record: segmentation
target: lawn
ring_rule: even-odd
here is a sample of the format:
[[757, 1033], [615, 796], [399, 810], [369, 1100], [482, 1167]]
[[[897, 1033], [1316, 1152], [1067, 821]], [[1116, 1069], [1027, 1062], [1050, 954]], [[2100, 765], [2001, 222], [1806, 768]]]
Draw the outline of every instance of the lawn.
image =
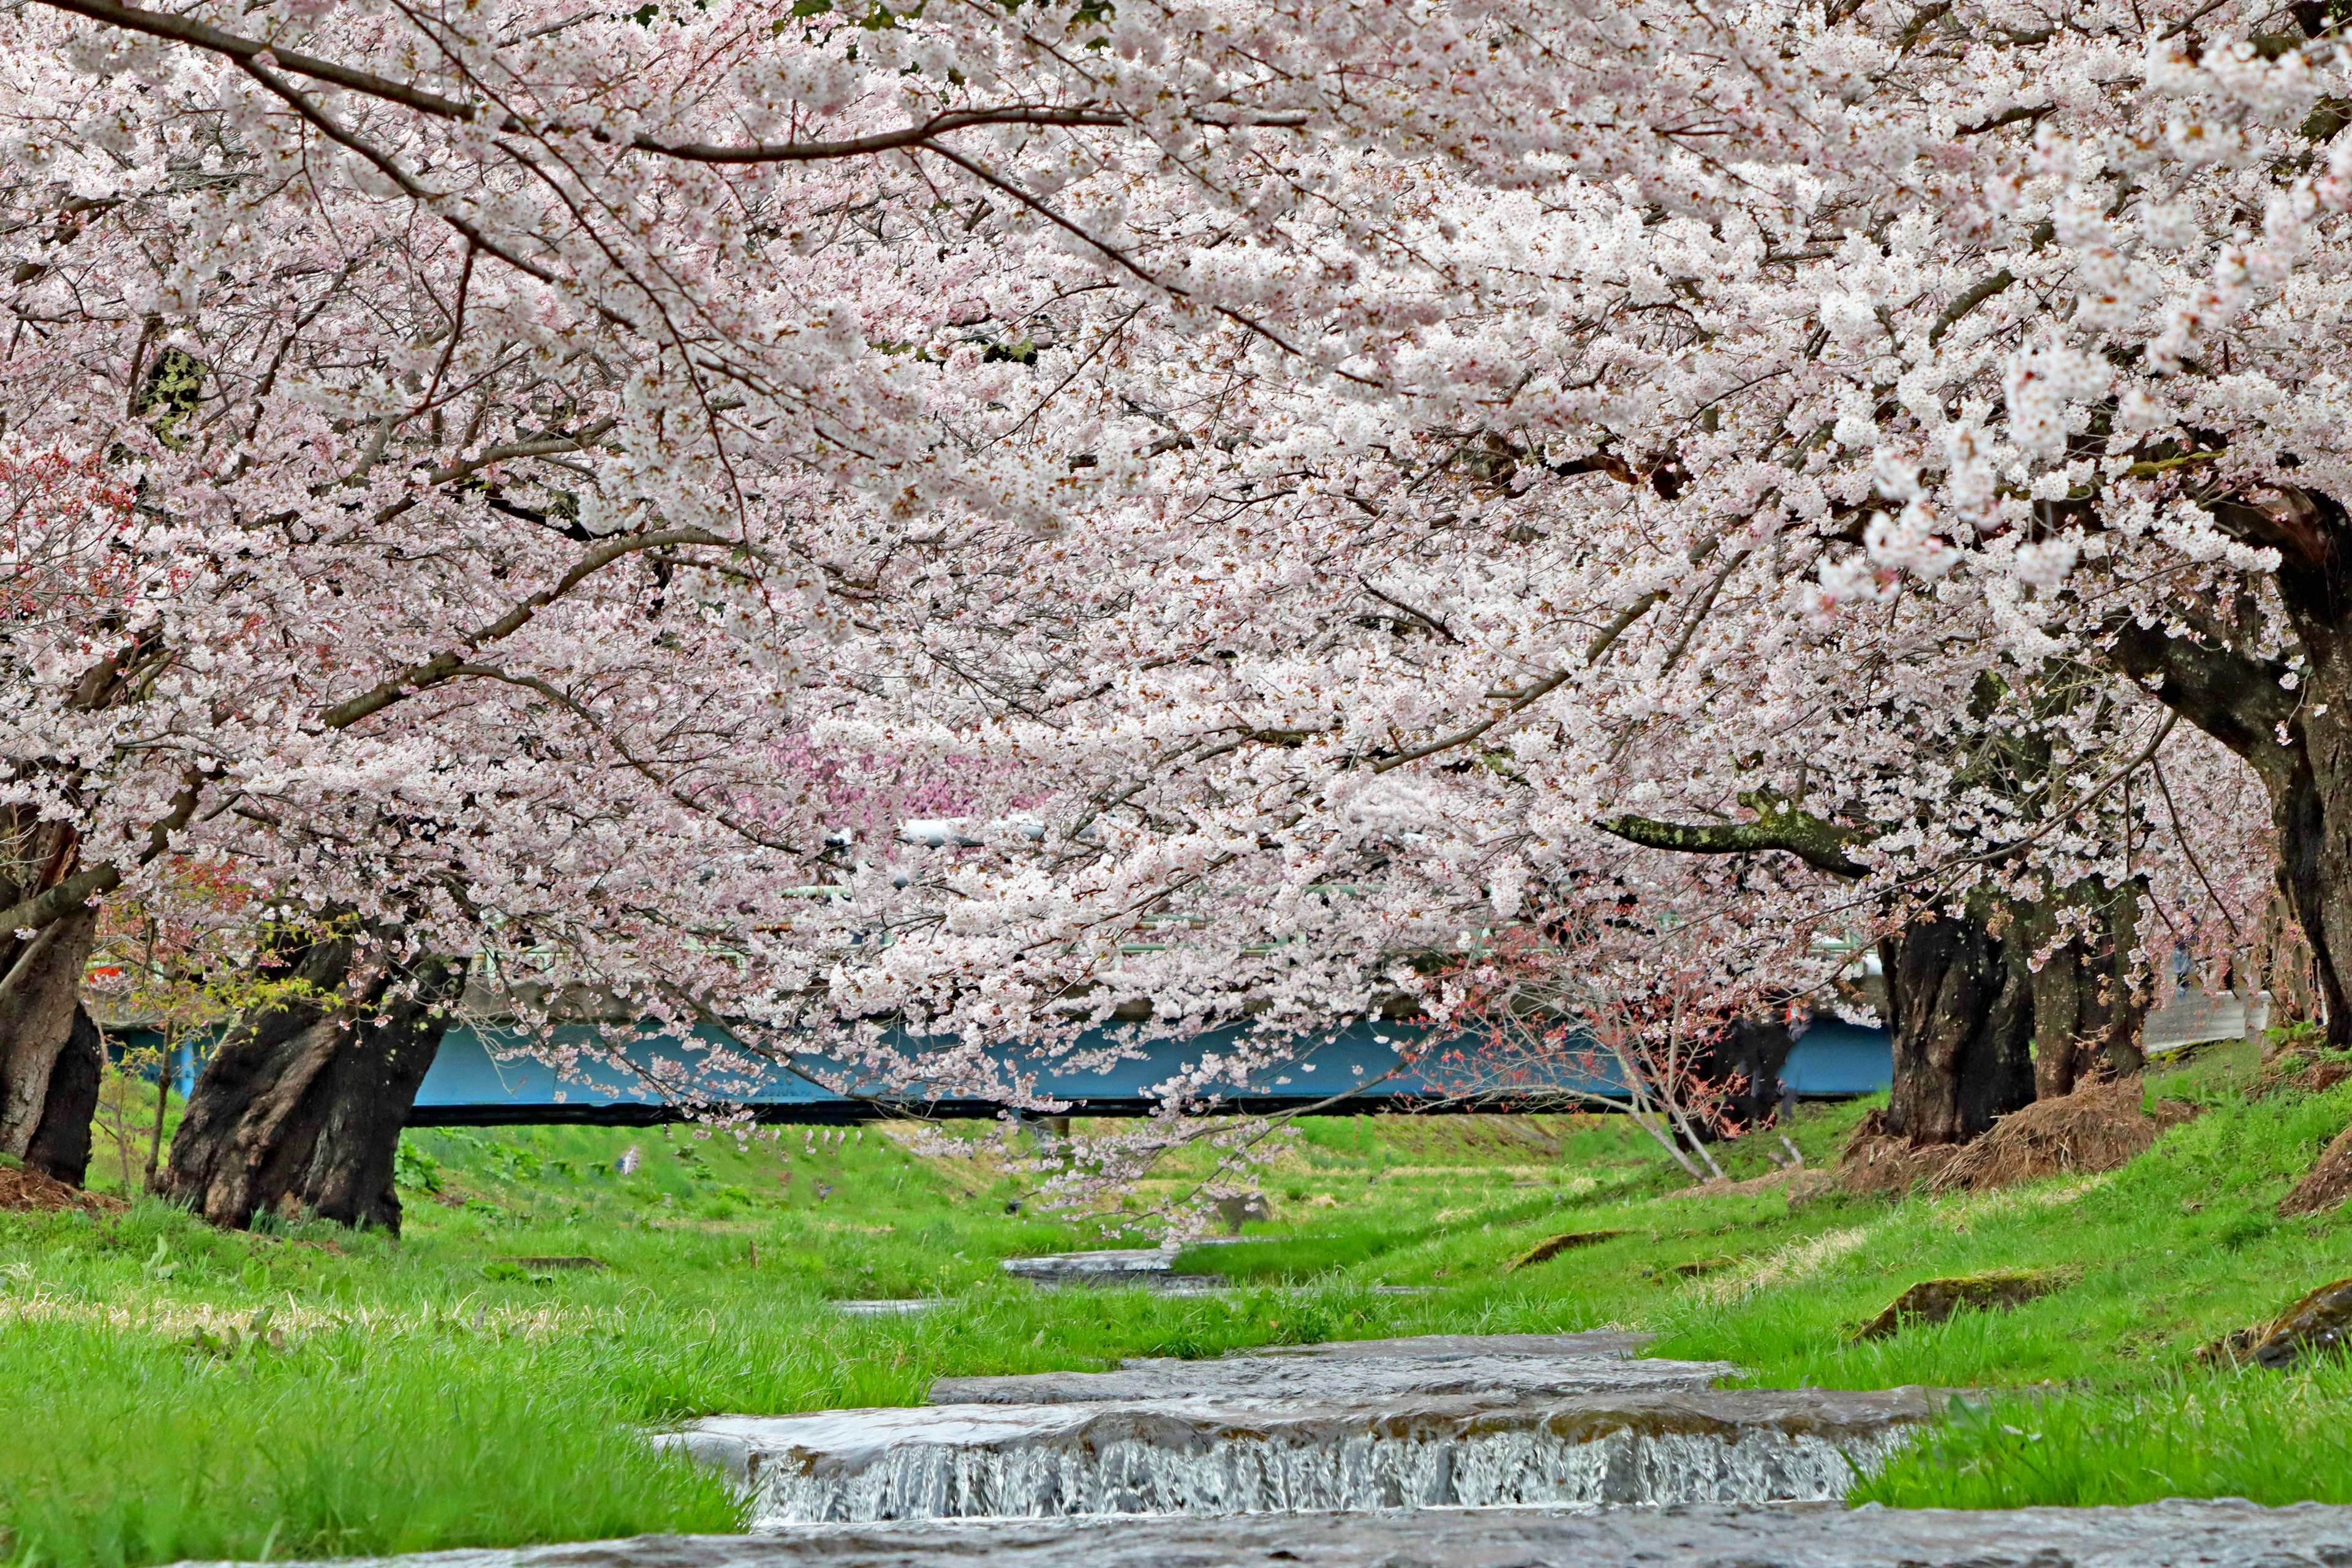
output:
[[[734, 1140], [681, 1130], [528, 1129], [411, 1132], [400, 1162], [410, 1220], [400, 1242], [312, 1226], [254, 1236], [215, 1233], [152, 1201], [118, 1216], [0, 1215], [0, 1555], [24, 1564], [148, 1564], [188, 1556], [274, 1558], [733, 1528], [736, 1503], [712, 1479], [645, 1447], [637, 1434], [697, 1414], [915, 1402], [940, 1374], [1097, 1366], [1130, 1353], [1209, 1354], [1255, 1343], [1444, 1331], [1653, 1330], [1660, 1353], [1735, 1360], [1763, 1384], [1865, 1386], [1914, 1382], [2011, 1392], [1969, 1404], [1859, 1495], [1914, 1506], [2126, 1501], [2170, 1493], [2352, 1501], [2352, 1377], [2342, 1369], [2210, 1374], [2194, 1361], [2199, 1345], [2352, 1269], [2352, 1218], [2274, 1221], [2274, 1202], [2352, 1113], [2352, 1092], [2246, 1094], [2249, 1061], [2221, 1052], [2151, 1088], [2209, 1107], [2125, 1171], [1947, 1199], [1677, 1195], [1687, 1181], [1622, 1121], [1584, 1117], [1325, 1118], [1299, 1123], [1265, 1174], [1274, 1216], [1236, 1241], [1190, 1249], [1178, 1267], [1227, 1273], [1242, 1289], [1211, 1298], [1034, 1289], [1003, 1275], [1003, 1257], [1126, 1243], [1134, 1208], [1198, 1179], [1182, 1163], [1121, 1210], [1042, 1216], [1024, 1173], [971, 1142], [945, 1154], [895, 1128]], [[2038, 1301], [1856, 1344], [1851, 1331], [1917, 1279], [2020, 1267], [2060, 1271], [2073, 1282]], [[1811, 1163], [1827, 1164], [1863, 1107], [1808, 1108], [1791, 1131]], [[836, 1299], [937, 1296], [921, 1314], [847, 1316]], [[1514, 1270], [1530, 1246], [1569, 1231], [1622, 1233]], [[1770, 1172], [1765, 1137], [1718, 1150], [1735, 1177]]]

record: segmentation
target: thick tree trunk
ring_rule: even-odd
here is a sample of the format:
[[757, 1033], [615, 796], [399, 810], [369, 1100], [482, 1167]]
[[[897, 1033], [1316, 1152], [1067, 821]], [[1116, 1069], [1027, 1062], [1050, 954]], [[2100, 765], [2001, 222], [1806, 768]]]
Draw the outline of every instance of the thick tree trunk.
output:
[[[96, 911], [84, 910], [49, 924], [26, 942], [8, 942], [5, 975], [0, 975], [0, 1152], [25, 1159], [37, 1133], [49, 1118], [52, 1071], [69, 1044], [79, 1006], [79, 986], [96, 933]], [[60, 1104], [58, 1116], [70, 1115], [70, 1106]], [[69, 1095], [74, 1085], [62, 1086]]]
[[24, 1153], [26, 1165], [77, 1188], [85, 1184], [91, 1152], [93, 1122], [99, 1103], [104, 1070], [103, 1040], [96, 1024], [79, 1005], [73, 1010], [67, 1044], [53, 1063], [47, 1089], [44, 1113]]
[[398, 1140], [446, 1026], [446, 1012], [462, 984], [463, 965], [433, 957], [388, 967], [353, 984], [351, 938], [316, 940], [283, 954], [299, 985], [250, 1016], [215, 1050], [194, 1086], [160, 1186], [216, 1225], [246, 1228], [264, 1211], [295, 1218], [308, 1213], [341, 1223], [398, 1230], [402, 1215], [392, 1175]]
[[2033, 1021], [2031, 979], [2017, 945], [2001, 942], [1973, 907], [1966, 915], [1914, 921], [1880, 943], [1893, 1037], [1894, 1074], [1886, 1129], [1917, 1145], [1966, 1142], [1988, 1130], [1994, 1119], [2033, 1101], [2034, 1083], [2031, 1047]]
[[2352, 958], [2352, 737], [2330, 732], [2321, 745], [2313, 745], [2309, 729], [2343, 730], [2332, 721], [2338, 703], [2352, 703], [2352, 680], [2346, 680], [2342, 694], [2329, 702], [2330, 712], [2305, 725], [2305, 742], [2271, 794], [2279, 853], [2278, 881], [2308, 941], [2328, 1045], [2335, 1049], [2352, 1049], [2352, 1007], [2347, 1002], [2343, 964]]
[[1742, 1131], [1761, 1125], [1774, 1114], [1780, 1099], [1780, 1074], [1795, 1042], [1786, 1021], [1779, 1018], [1758, 1019], [1744, 1017], [1736, 1019], [1694, 1065], [1694, 1073], [1701, 1081], [1723, 1088], [1719, 1103], [1723, 1121], [1733, 1131]]
[[[2038, 958], [2042, 966], [2031, 973], [2035, 1099], [2063, 1098], [2086, 1079], [2127, 1076], [2142, 1069], [2146, 1000], [2132, 985], [2128, 956], [2136, 941], [2137, 888], [2113, 889], [2090, 879], [2037, 904], [2019, 903], [2011, 912], [2011, 935], [2029, 965]], [[2093, 921], [2088, 931], [2068, 925], [2066, 911], [2084, 910]]]

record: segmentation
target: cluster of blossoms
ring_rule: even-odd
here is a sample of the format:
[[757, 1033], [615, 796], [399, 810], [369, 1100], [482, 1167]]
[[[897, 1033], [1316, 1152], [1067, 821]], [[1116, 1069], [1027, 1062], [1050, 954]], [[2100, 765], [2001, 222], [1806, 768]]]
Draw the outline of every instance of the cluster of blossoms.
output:
[[[598, 987], [668, 1023], [721, 1019], [755, 1055], [823, 1030], [866, 1078], [1020, 1095], [993, 1045], [1068, 1050], [1084, 1026], [1260, 1026], [1165, 1086], [1178, 1099], [1276, 1058], [1297, 1028], [1481, 990], [1432, 977], [1505, 928], [1539, 929], [1635, 988], [1660, 929], [1713, 932], [1656, 962], [1719, 1008], [1822, 992], [1861, 940], [1981, 896], [2061, 910], [2043, 947], [2086, 929], [2077, 889], [2132, 889], [2143, 965], [2193, 952], [2216, 981], [2270, 912], [2274, 836], [2334, 1027], [2352, 1031], [2329, 954], [2352, 941], [2352, 606], [2340, 604], [2352, 71], [2320, 6], [1777, 0], [1666, 14], [1626, 0], [1536, 9], [1470, 0], [797, 7], [283, 1], [162, 11], [105, 0], [31, 0], [0, 23], [0, 300], [11, 333], [0, 402], [10, 674], [0, 718], [17, 855], [8, 922], [36, 931], [98, 898], [165, 897], [191, 862], [562, 988]], [[1798, 860], [1691, 858], [1686, 848], [1800, 849]]]

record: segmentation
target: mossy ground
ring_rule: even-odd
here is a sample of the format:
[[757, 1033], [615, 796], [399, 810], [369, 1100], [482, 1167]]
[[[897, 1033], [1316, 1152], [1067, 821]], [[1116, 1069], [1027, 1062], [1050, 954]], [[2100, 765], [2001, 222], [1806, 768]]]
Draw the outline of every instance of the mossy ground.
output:
[[[217, 1234], [153, 1202], [118, 1216], [0, 1215], [0, 1555], [31, 1563], [149, 1563], [186, 1556], [295, 1557], [733, 1527], [735, 1504], [709, 1478], [654, 1454], [634, 1433], [698, 1414], [913, 1402], [939, 1374], [1096, 1366], [1131, 1353], [1206, 1354], [1249, 1344], [1408, 1332], [1648, 1328], [1660, 1353], [1735, 1360], [1766, 1384], [2046, 1388], [1969, 1405], [1863, 1492], [1906, 1505], [2124, 1501], [2169, 1493], [2352, 1500], [2352, 1373], [2206, 1373], [2195, 1350], [2352, 1268], [2352, 1214], [2277, 1222], [2274, 1203], [2352, 1115], [2352, 1089], [2249, 1096], [2252, 1053], [2220, 1050], [2151, 1086], [2210, 1107], [2125, 1171], [1937, 1199], [1678, 1195], [1687, 1181], [1623, 1121], [1595, 1118], [1327, 1118], [1302, 1123], [1265, 1174], [1275, 1218], [1178, 1264], [1234, 1278], [1234, 1293], [1169, 1299], [1137, 1290], [1038, 1292], [1003, 1275], [1003, 1257], [1124, 1242], [1129, 1211], [1040, 1216], [1021, 1172], [990, 1158], [922, 1155], [876, 1128], [838, 1139], [793, 1128], [746, 1146], [679, 1130], [525, 1129], [412, 1132], [403, 1154], [410, 1219], [400, 1243], [311, 1226], [257, 1236]], [[2064, 1269], [2074, 1282], [2038, 1301], [1854, 1343], [1852, 1331], [1918, 1279], [2015, 1268]], [[1791, 1130], [1811, 1163], [1825, 1166], [1864, 1107], [1808, 1108]], [[1514, 1271], [1508, 1262], [1552, 1234], [1608, 1228], [1626, 1234]], [[940, 1297], [919, 1315], [845, 1317], [837, 1298]], [[1767, 1173], [1777, 1139], [1750, 1138], [1717, 1151], [1734, 1177]], [[533, 1259], [584, 1255], [604, 1268], [559, 1268]]]

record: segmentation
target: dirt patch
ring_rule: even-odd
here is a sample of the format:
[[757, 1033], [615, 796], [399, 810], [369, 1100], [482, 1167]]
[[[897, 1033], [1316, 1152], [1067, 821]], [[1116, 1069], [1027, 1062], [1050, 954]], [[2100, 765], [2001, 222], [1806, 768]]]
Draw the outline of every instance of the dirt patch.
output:
[[2251, 1364], [2277, 1369], [2313, 1356], [2333, 1352], [2342, 1347], [2352, 1335], [2352, 1279], [2340, 1279], [2312, 1291], [2272, 1322], [2233, 1331], [2200, 1351], [2200, 1359], [2209, 1364]]
[[2007, 1310], [2064, 1287], [2074, 1277], [2062, 1271], [2009, 1271], [1977, 1276], [1930, 1279], [1910, 1286], [1885, 1310], [1855, 1332], [1856, 1341], [1889, 1338], [1905, 1326], [1943, 1322], [1963, 1307], [1980, 1310]]
[[2352, 1128], [2348, 1128], [2329, 1143], [2313, 1167], [2279, 1204], [2276, 1212], [2283, 1217], [2323, 1212], [2341, 1205], [2352, 1193]]
[[93, 1213], [108, 1214], [122, 1212], [128, 1205], [121, 1200], [88, 1192], [58, 1181], [41, 1173], [18, 1167], [0, 1166], [0, 1210], [21, 1212], [61, 1212], [79, 1209]]
[[1989, 1132], [1954, 1154], [1928, 1184], [1931, 1193], [1993, 1189], [2054, 1175], [2116, 1170], [2147, 1151], [2167, 1129], [2194, 1118], [2199, 1109], [2178, 1101], [2160, 1101], [2155, 1115], [2143, 1109], [2143, 1084], [2135, 1078], [2089, 1084], [2063, 1098], [2040, 1101], [1998, 1120]]
[[1506, 1266], [1507, 1272], [1541, 1263], [1569, 1250], [1599, 1244], [1626, 1235], [1622, 1230], [1611, 1229], [1570, 1233], [1552, 1237], [1536, 1244]]
[[1884, 1111], [1874, 1110], [1858, 1124], [1844, 1147], [1834, 1176], [1838, 1187], [1853, 1194], [1899, 1195], [1937, 1176], [1960, 1151], [1954, 1145], [1913, 1146], [1907, 1140], [1887, 1132]]

